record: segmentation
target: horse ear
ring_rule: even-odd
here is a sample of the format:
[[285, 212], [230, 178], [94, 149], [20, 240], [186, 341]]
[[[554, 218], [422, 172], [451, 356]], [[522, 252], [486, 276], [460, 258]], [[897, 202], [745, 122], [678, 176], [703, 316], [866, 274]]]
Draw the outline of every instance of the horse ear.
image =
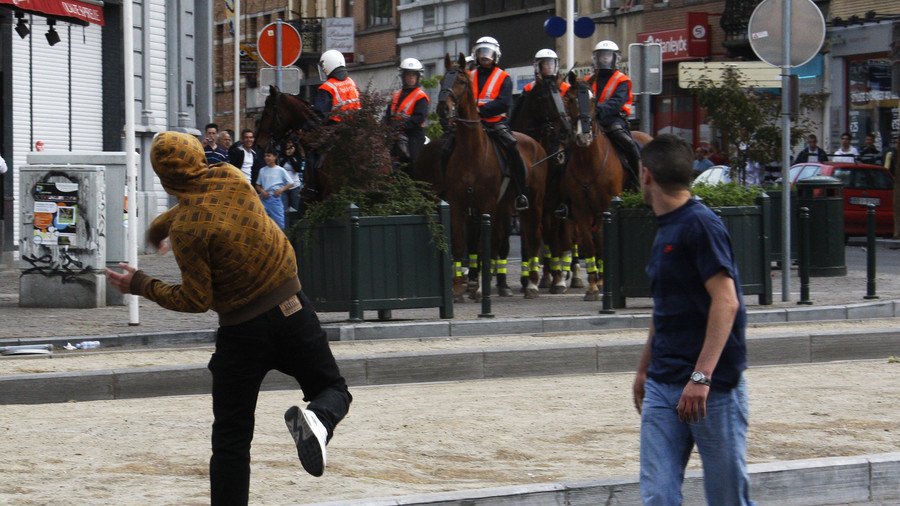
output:
[[466, 67], [465, 55], [461, 52], [459, 52], [457, 64], [458, 64], [459, 68], [463, 69], [467, 68]]
[[449, 70], [452, 66], [452, 62], [449, 53], [445, 53], [445, 70]]
[[278, 94], [279, 93], [279, 89], [274, 85], [270, 85], [269, 88], [269, 94], [272, 96], [274, 96]]

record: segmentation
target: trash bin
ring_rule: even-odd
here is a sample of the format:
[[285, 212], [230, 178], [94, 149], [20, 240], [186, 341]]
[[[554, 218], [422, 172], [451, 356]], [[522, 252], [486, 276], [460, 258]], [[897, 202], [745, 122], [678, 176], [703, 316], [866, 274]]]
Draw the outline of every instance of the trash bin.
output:
[[[799, 206], [808, 208], [810, 212], [810, 243], [809, 275], [814, 277], [845, 276], [847, 271], [845, 257], [843, 184], [839, 179], [826, 176], [818, 176], [799, 180], [797, 184]], [[802, 225], [798, 221], [798, 227]]]

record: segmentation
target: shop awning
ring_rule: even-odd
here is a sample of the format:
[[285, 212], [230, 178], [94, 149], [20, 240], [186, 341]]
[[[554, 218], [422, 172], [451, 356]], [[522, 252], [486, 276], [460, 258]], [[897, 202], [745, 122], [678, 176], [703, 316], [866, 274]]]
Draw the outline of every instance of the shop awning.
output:
[[105, 25], [102, 2], [91, 2], [76, 0], [0, 0], [0, 5], [9, 5], [14, 9], [39, 15], [55, 17], [61, 21], [79, 24], [94, 24]]

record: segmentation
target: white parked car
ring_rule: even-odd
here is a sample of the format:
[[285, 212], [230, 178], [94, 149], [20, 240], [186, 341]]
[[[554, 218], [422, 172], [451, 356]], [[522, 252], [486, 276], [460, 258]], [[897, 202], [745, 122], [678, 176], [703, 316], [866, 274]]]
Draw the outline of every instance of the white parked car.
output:
[[695, 178], [692, 185], [705, 184], [712, 185], [728, 183], [732, 181], [730, 167], [725, 165], [716, 165], [707, 169]]

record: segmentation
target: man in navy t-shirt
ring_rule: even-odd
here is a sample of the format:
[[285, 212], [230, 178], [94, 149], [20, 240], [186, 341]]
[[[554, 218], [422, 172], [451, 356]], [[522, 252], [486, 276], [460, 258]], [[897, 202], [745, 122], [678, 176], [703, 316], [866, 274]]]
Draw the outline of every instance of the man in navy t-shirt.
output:
[[657, 137], [643, 148], [640, 176], [641, 188], [645, 202], [653, 208], [659, 227], [646, 271], [651, 281], [653, 316], [647, 343], [640, 360], [633, 388], [635, 405], [641, 416], [641, 461], [640, 488], [644, 505], [682, 504], [681, 489], [685, 468], [695, 442], [703, 464], [706, 497], [708, 504], [749, 505], [749, 481], [746, 465], [746, 442], [748, 411], [746, 386], [741, 374], [747, 367], [745, 337], [746, 316], [737, 268], [729, 236], [721, 221], [711, 210], [691, 196], [689, 188], [693, 176], [691, 147], [677, 136], [667, 134]]

